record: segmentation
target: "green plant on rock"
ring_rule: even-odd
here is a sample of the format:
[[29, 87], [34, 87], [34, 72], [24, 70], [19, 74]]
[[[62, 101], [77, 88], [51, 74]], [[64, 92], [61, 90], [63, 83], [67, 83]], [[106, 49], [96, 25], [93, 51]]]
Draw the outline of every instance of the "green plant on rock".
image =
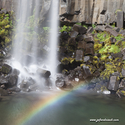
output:
[[83, 25], [84, 28], [85, 26], [86, 30], [88, 28], [87, 25]]
[[117, 72], [121, 72], [121, 71], [123, 67], [122, 59], [121, 58], [117, 58], [113, 60], [111, 58], [109, 63], [105, 63], [105, 68], [106, 68], [102, 73], [101, 71], [101, 75], [103, 78], [107, 77], [105, 78], [109, 78], [112, 73]]
[[96, 25], [94, 24], [91, 25], [93, 26], [91, 27], [96, 28]]
[[65, 32], [63, 31], [70, 32], [71, 30], [71, 26], [66, 26], [65, 24], [62, 28], [61, 26], [60, 32]]
[[122, 34], [117, 35], [119, 36], [113, 37], [118, 41], [123, 40], [121, 39], [125, 37], [122, 36]]
[[62, 64], [66, 65], [70, 63], [71, 64], [76, 60], [73, 58], [68, 57], [70, 58], [68, 58], [66, 57], [62, 59], [61, 62]]

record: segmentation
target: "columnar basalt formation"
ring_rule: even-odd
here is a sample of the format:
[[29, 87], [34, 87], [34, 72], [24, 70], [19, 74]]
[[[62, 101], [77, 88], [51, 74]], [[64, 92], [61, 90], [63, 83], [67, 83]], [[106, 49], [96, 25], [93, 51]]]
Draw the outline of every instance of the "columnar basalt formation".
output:
[[65, 0], [60, 0], [60, 12], [59, 14], [61, 18], [60, 19], [61, 21], [78, 22], [86, 22], [87, 24], [91, 24], [97, 22], [99, 24], [110, 23], [114, 23], [112, 22], [117, 21], [117, 13], [118, 11], [122, 11], [125, 12], [125, 0], [66, 0], [66, 2], [63, 1]]

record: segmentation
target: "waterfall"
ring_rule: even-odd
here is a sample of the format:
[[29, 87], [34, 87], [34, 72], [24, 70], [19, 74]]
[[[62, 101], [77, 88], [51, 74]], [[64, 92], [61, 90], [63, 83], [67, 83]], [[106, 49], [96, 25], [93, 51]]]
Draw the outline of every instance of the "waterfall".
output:
[[58, 37], [58, 24], [59, 26], [58, 21], [58, 0], [52, 0], [51, 9], [51, 15], [50, 13], [51, 17], [51, 23], [50, 25], [51, 31], [49, 43], [50, 43], [50, 53], [48, 57], [49, 64], [50, 70], [52, 74], [53, 78], [55, 74], [56, 75], [57, 60], [57, 51]]
[[[37, 84], [41, 84], [41, 80], [43, 82], [45, 81], [40, 77], [39, 77], [37, 73], [37, 69], [42, 67], [44, 64], [43, 62], [43, 65], [39, 65], [38, 60], [38, 47], [40, 43], [39, 38], [39, 31], [38, 29], [43, 27], [39, 27], [39, 23], [40, 13], [41, 9], [43, 9], [41, 5], [41, 0], [18, 0], [18, 4], [19, 4], [16, 17], [17, 23], [15, 33], [15, 37], [13, 43], [13, 49], [12, 58], [13, 56], [12, 62], [12, 66], [20, 71], [20, 78], [18, 82], [19, 83], [24, 79], [28, 78], [26, 77], [31, 77], [35, 80]], [[50, 50], [45, 60], [46, 60], [48, 69], [51, 73], [51, 77], [54, 77], [56, 73], [57, 57], [57, 53], [58, 29], [58, 0], [51, 0], [51, 8], [50, 13], [51, 11], [50, 18], [50, 25], [49, 46]], [[44, 0], [42, 2], [46, 2]]]

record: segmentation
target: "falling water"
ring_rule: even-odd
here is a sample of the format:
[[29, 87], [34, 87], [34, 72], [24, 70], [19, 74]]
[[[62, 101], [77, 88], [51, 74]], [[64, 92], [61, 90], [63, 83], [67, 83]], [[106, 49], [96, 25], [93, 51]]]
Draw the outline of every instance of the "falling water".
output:
[[[38, 59], [37, 53], [39, 44], [38, 35], [39, 33], [38, 28], [40, 12], [40, 0], [18, 0], [19, 5], [18, 8], [16, 19], [17, 19], [17, 24], [16, 28], [14, 41], [13, 46], [13, 59], [12, 63], [13, 67], [21, 71], [20, 79], [20, 81], [19, 82], [28, 77], [30, 77], [34, 78], [37, 83], [40, 84], [41, 84], [41, 79], [36, 72], [38, 68], [42, 68], [41, 67], [38, 63], [37, 59]], [[50, 29], [49, 43], [50, 51], [46, 60], [47, 60], [49, 69], [51, 72], [51, 77], [55, 77], [54, 76], [56, 73], [56, 68], [57, 54], [56, 56], [57, 50], [57, 44], [58, 38], [57, 37], [58, 31], [58, 0], [51, 0], [51, 8], [50, 13], [51, 11], [50, 18]], [[30, 74], [26, 72], [26, 69], [28, 69], [28, 71], [34, 74], [33, 76], [29, 75]], [[31, 64], [26, 65], [27, 61], [31, 62], [29, 63]], [[31, 39], [29, 41], [28, 35], [30, 35]], [[28, 57], [32, 57], [31, 59]], [[44, 0], [42, 1], [46, 2]], [[25, 69], [24, 67], [25, 65]]]
[[51, 9], [51, 22], [50, 27], [51, 27], [50, 42], [49, 40], [50, 44], [50, 53], [48, 57], [48, 59], [50, 68], [50, 72], [51, 71], [53, 78], [56, 73], [57, 59], [57, 51], [58, 37], [58, 0], [52, 0]]

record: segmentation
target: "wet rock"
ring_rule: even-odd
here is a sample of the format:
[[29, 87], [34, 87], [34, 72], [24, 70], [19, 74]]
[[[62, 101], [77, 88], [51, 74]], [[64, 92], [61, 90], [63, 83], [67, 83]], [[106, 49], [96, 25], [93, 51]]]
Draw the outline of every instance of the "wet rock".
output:
[[110, 34], [116, 37], [118, 34], [116, 31], [110, 28], [106, 28], [105, 31], [109, 32]]
[[86, 28], [76, 24], [74, 25], [73, 26], [73, 30], [81, 34], [85, 34], [87, 31], [87, 29]]
[[112, 76], [111, 75], [110, 80], [108, 84], [108, 90], [115, 91], [117, 91], [119, 87], [119, 80], [117, 80], [117, 76]]
[[31, 85], [28, 87], [30, 91], [35, 91], [39, 89], [38, 85], [34, 84], [32, 85]]
[[7, 90], [14, 92], [20, 92], [21, 90], [21, 89], [17, 87], [12, 87], [14, 88], [10, 88]]
[[0, 95], [3, 96], [8, 96], [8, 91], [1, 88], [0, 89]]
[[8, 76], [6, 76], [2, 75], [1, 77], [0, 75], [0, 84], [3, 85], [4, 84], [8, 84]]
[[45, 86], [50, 87], [52, 87], [52, 80], [49, 78], [48, 77], [45, 81]]
[[122, 11], [118, 11], [117, 14], [117, 27], [119, 28], [123, 28], [124, 24], [124, 12]]
[[5, 74], [9, 74], [12, 70], [12, 67], [10, 65], [6, 64], [5, 63], [2, 67], [1, 72]]
[[17, 75], [10, 75], [8, 79], [8, 86], [11, 87], [16, 86], [17, 85], [18, 77]]
[[51, 73], [49, 70], [40, 68], [38, 70], [37, 68], [37, 73], [41, 76], [45, 78], [50, 78], [48, 77], [52, 74]]
[[91, 73], [89, 67], [84, 65], [83, 68], [83, 78], [85, 79], [91, 76]]
[[56, 87], [61, 88], [63, 88], [65, 86], [65, 82], [64, 77], [62, 74], [58, 74], [56, 80], [55, 85], [56, 83]]
[[20, 71], [16, 69], [13, 69], [12, 72], [13, 75], [17, 75], [17, 77], [20, 73]]
[[84, 53], [83, 54], [83, 50], [76, 50], [76, 55], [75, 59], [78, 61], [82, 61]]
[[6, 57], [6, 52], [0, 49], [0, 58], [2, 58]]

